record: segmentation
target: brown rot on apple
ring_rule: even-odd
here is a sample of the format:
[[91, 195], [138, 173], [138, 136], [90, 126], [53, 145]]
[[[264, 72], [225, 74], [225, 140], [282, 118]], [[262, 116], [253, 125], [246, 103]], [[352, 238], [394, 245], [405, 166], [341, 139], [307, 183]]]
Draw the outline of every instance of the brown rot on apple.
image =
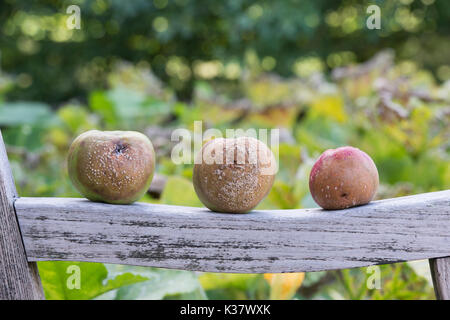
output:
[[213, 211], [232, 213], [245, 213], [255, 208], [269, 192], [274, 181], [276, 161], [272, 151], [262, 142], [252, 137], [241, 137], [239, 138], [217, 138], [206, 143], [198, 154], [195, 162], [193, 174], [193, 181], [196, 193], [204, 205]]

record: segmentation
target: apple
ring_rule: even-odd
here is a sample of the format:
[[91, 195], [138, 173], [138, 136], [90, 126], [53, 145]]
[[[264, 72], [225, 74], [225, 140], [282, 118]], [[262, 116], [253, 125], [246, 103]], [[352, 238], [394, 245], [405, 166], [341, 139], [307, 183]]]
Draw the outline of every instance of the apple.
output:
[[80, 135], [71, 144], [68, 155], [68, 168], [69, 176], [73, 184], [80, 193], [89, 200], [117, 204], [130, 204], [141, 198], [147, 191], [151, 183], [155, 168], [155, 154], [152, 143], [144, 134], [133, 131], [105, 131], [91, 130]]
[[342, 209], [369, 203], [373, 198], [377, 190], [379, 183], [379, 175], [375, 164], [368, 154], [358, 149], [350, 146], [340, 147], [341, 148], [327, 150], [321, 155], [312, 168], [310, 175], [309, 184], [311, 194], [316, 203], [321, 207], [325, 209]]
[[258, 205], [263, 198], [269, 193], [274, 181], [276, 161], [272, 151], [262, 142], [252, 137], [241, 137], [237, 138], [217, 138], [206, 143], [196, 157], [193, 173], [193, 182], [196, 193], [204, 205], [212, 211], [230, 213], [244, 213], [248, 212]]

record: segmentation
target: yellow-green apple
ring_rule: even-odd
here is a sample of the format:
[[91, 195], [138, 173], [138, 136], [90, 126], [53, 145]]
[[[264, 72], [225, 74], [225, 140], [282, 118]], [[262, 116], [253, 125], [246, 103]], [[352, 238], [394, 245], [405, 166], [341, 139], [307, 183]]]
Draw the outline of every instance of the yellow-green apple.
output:
[[68, 159], [68, 166], [69, 176], [73, 184], [82, 195], [90, 200], [118, 204], [130, 204], [141, 198], [147, 191], [151, 183], [155, 167], [155, 153], [151, 141], [142, 133], [131, 131], [105, 131], [91, 130], [80, 135], [74, 140], [69, 150]]

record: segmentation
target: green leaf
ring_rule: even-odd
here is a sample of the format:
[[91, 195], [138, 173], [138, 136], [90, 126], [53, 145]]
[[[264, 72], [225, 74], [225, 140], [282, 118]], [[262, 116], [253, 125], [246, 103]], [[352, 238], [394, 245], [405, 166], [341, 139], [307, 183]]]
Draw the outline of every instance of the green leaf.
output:
[[104, 92], [100, 91], [93, 91], [89, 97], [89, 104], [92, 110], [101, 116], [105, 122], [109, 126], [114, 126], [117, 124], [118, 118], [113, 104]]
[[83, 130], [94, 128], [94, 122], [90, 119], [90, 115], [85, 108], [77, 105], [69, 105], [62, 106], [57, 112], [58, 116], [64, 124], [64, 125], [68, 127], [72, 133], [77, 133]]
[[132, 90], [122, 87], [117, 87], [107, 92], [107, 97], [112, 103], [116, 113], [120, 118], [125, 119], [135, 118], [141, 116], [142, 106], [145, 98], [142, 94]]
[[279, 180], [275, 180], [275, 181], [267, 197], [267, 201], [269, 201], [277, 207], [283, 209], [292, 209], [297, 208], [300, 200], [300, 195], [296, 194], [293, 187]]
[[305, 274], [305, 278], [303, 282], [303, 286], [307, 287], [313, 285], [318, 282], [325, 276], [327, 272], [325, 271], [321, 271], [317, 272], [308, 272]]
[[419, 276], [427, 280], [428, 284], [431, 286], [433, 286], [432, 278], [430, 270], [429, 261], [427, 260], [418, 260], [416, 261], [411, 261], [407, 262], [407, 265], [412, 268], [415, 273]]
[[26, 124], [30, 125], [37, 124], [42, 124], [50, 120], [54, 117], [49, 106], [43, 103], [31, 102], [13, 102], [9, 103], [5, 103], [0, 106], [0, 126], [17, 126]]
[[196, 194], [193, 186], [191, 182], [186, 179], [180, 177], [172, 176], [168, 178], [168, 179], [163, 192], [161, 196], [161, 203], [173, 205], [194, 206], [199, 207], [203, 206]]
[[143, 115], [150, 119], [170, 114], [172, 111], [172, 106], [165, 102], [157, 99], [150, 98], [143, 102], [141, 113]]
[[218, 289], [225, 289], [234, 288], [242, 290], [246, 290], [254, 281], [259, 275], [257, 274], [239, 274], [217, 273], [203, 273], [199, 278], [200, 282], [202, 286], [205, 290]]
[[350, 126], [345, 126], [338, 124], [340, 123], [329, 118], [308, 116], [295, 131], [296, 137], [300, 144], [306, 146], [310, 152], [318, 151], [322, 152], [326, 149], [335, 148], [340, 146], [347, 145], [353, 130]]
[[7, 130], [2, 130], [2, 134], [4, 135], [4, 139], [7, 144], [22, 147], [28, 151], [35, 151], [43, 148], [42, 140], [45, 135], [47, 129], [41, 126], [24, 124], [26, 125], [8, 128]]
[[[91, 299], [111, 290], [148, 280], [148, 278], [139, 274], [138, 275], [127, 272], [117, 273], [109, 275], [105, 265], [98, 263], [74, 262], [38, 262], [38, 267], [46, 298], [50, 300], [82, 300]], [[75, 288], [70, 285], [76, 283], [76, 278], [79, 274], [80, 288]]]
[[197, 278], [194, 272], [172, 270], [168, 269], [151, 268], [145, 267], [124, 266], [106, 265], [110, 274], [114, 274], [124, 272], [130, 274], [147, 278], [147, 281], [140, 282], [132, 285], [122, 287], [104, 296], [98, 298], [102, 299], [135, 300], [156, 300], [161, 299], [167, 296], [193, 293], [201, 288]]

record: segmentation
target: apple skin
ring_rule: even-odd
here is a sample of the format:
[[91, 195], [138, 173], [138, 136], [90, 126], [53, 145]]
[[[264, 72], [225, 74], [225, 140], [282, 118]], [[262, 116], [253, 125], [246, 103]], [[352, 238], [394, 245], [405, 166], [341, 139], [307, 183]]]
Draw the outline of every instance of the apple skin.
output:
[[[242, 137], [238, 138], [217, 138], [206, 143], [197, 155], [193, 171], [193, 182], [196, 193], [203, 204], [212, 211], [227, 213], [247, 213], [257, 206], [262, 199], [268, 194], [274, 182], [275, 172], [274, 166], [276, 160], [271, 150], [262, 142], [254, 138], [248, 137]], [[223, 163], [208, 163], [203, 161], [209, 152], [216, 154], [223, 151]], [[234, 158], [228, 163], [225, 158], [230, 151]], [[256, 161], [251, 161], [250, 154], [259, 154]], [[237, 159], [243, 160], [240, 164]]]
[[131, 131], [106, 131], [90, 130], [80, 135], [73, 141], [68, 154], [68, 168], [69, 176], [73, 184], [80, 193], [89, 200], [114, 204], [130, 204], [141, 198], [149, 188], [153, 177], [155, 166], [155, 153], [151, 141], [142, 133]]
[[331, 210], [338, 209], [342, 209], [369, 203], [375, 195], [379, 184], [379, 177], [377, 168], [372, 159], [364, 152], [356, 148], [350, 146], [346, 146], [335, 149], [326, 150], [319, 158], [314, 165], [310, 173], [309, 186], [311, 194], [316, 203], [322, 208]]

